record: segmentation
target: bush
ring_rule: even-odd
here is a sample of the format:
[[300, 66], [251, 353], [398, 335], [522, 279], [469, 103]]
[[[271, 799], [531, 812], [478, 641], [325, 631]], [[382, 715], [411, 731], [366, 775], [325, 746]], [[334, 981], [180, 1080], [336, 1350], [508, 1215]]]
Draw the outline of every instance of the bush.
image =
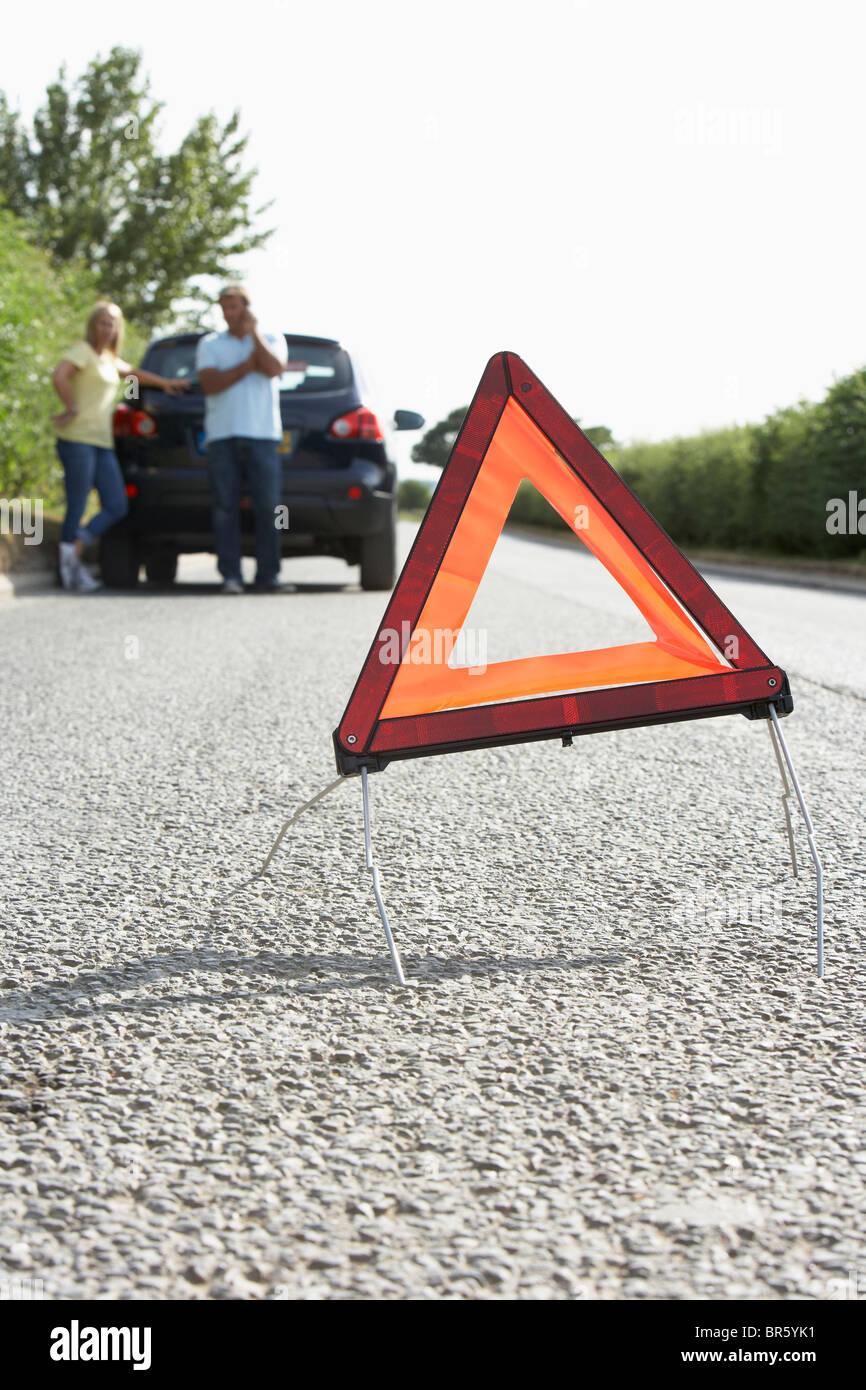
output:
[[[848, 506], [848, 493], [855, 492], [860, 502], [866, 499], [866, 372], [865, 368], [835, 383], [820, 404], [802, 402], [774, 413], [758, 425], [737, 426], [653, 443], [617, 444], [608, 428], [599, 426], [583, 430], [679, 546], [837, 559], [866, 558], [866, 534], [828, 534], [828, 502], [838, 498]], [[520, 485], [509, 515], [508, 522], [564, 530], [566, 524], [526, 479]], [[422, 454], [441, 466], [466, 412], [464, 408], [453, 412], [424, 437], [430, 444]], [[409, 481], [401, 486], [401, 505], [424, 505], [404, 502], [402, 488], [424, 487]]]
[[850, 490], [866, 497], [866, 370], [836, 382], [819, 405], [805, 402], [778, 411], [758, 425], [750, 425], [652, 444], [636, 444], [619, 450], [614, 460], [622, 477], [678, 544], [695, 547], [749, 550], [795, 556], [843, 559], [866, 553], [864, 536], [827, 534], [827, 501], [836, 497], [846, 499]]
[[766, 545], [787, 554], [850, 558], [866, 552], [866, 537], [859, 535], [832, 535], [827, 532], [827, 502], [833, 498], [847, 499], [850, 490], [866, 496], [866, 371], [860, 371], [836, 383], [817, 407], [804, 402], [770, 416], [757, 430], [753, 487]]
[[[95, 302], [102, 296], [91, 274], [79, 268], [54, 266], [48, 255], [30, 243], [21, 220], [0, 208], [0, 495], [41, 497], [48, 506], [59, 504], [63, 496], [62, 473], [56, 454], [51, 416], [62, 408], [51, 384], [51, 375], [64, 350], [83, 335], [85, 323]], [[142, 346], [141, 336], [129, 325], [123, 354], [135, 363]]]
[[413, 512], [425, 512], [429, 504], [432, 494], [431, 487], [419, 479], [405, 479], [399, 483], [398, 492], [398, 505], [400, 509]]
[[523, 479], [520, 483], [508, 516], [508, 524], [543, 527], [556, 531], [569, 529], [556, 511], [528, 479]]
[[680, 545], [713, 546], [729, 549], [743, 545], [750, 522], [751, 457], [753, 448], [751, 427], [739, 427], [651, 444], [637, 444], [620, 450], [615, 461], [620, 474], [652, 514]]

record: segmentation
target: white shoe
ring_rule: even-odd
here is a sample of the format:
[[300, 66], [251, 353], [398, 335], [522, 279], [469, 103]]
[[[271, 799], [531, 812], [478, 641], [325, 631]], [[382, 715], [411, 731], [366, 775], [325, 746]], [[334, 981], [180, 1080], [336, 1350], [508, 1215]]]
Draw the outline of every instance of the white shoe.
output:
[[80, 562], [75, 550], [75, 544], [61, 541], [59, 545], [59, 568], [62, 587], [66, 590], [74, 590], [76, 586], [76, 577]]
[[243, 594], [244, 590], [241, 582], [235, 579], [228, 579], [223, 583], [221, 591], [223, 594], [234, 595]]
[[92, 576], [79, 559], [76, 574], [74, 587], [77, 592], [86, 593], [90, 593], [98, 591], [102, 589], [103, 585]]

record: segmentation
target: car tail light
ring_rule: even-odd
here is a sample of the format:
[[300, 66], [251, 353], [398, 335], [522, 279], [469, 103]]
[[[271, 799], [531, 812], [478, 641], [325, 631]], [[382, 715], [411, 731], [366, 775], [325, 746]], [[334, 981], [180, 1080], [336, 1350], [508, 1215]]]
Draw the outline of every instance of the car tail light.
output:
[[359, 500], [363, 495], [363, 489], [358, 485], [351, 485], [347, 490], [347, 495], [350, 500]]
[[139, 489], [137, 485], [133, 483], [129, 483], [125, 485], [125, 490], [127, 497], [134, 498], [138, 496]]
[[116, 437], [154, 437], [158, 432], [157, 424], [153, 417], [142, 411], [133, 409], [127, 405], [119, 404], [115, 411], [113, 421], [113, 430]]
[[340, 439], [358, 439], [377, 442], [383, 442], [383, 435], [377, 418], [373, 412], [363, 407], [358, 408], [332, 421], [329, 431], [329, 436]]

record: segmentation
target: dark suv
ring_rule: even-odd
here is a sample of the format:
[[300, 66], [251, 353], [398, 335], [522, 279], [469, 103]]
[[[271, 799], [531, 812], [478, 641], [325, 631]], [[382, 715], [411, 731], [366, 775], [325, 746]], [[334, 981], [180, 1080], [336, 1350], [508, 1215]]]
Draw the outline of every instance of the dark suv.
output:
[[[382, 430], [375, 414], [363, 402], [357, 371], [345, 349], [336, 340], [286, 334], [289, 359], [279, 382], [283, 434], [279, 446], [282, 468], [281, 501], [288, 510], [287, 525], [278, 528], [283, 556], [322, 554], [338, 556], [359, 567], [363, 589], [390, 589], [395, 580], [396, 465], [387, 457]], [[174, 580], [179, 553], [215, 551], [204, 443], [204, 396], [196, 378], [195, 355], [201, 332], [157, 339], [147, 349], [140, 366], [164, 377], [187, 380], [191, 388], [175, 398], [158, 389], [142, 387], [140, 399], [119, 405], [114, 416], [115, 445], [129, 500], [129, 515], [103, 535], [100, 545], [101, 574], [106, 586], [128, 588], [137, 584], [142, 563], [150, 581], [166, 585]], [[241, 488], [241, 528], [243, 553], [254, 555], [253, 517], [248, 490]], [[395, 429], [420, 429], [424, 418], [411, 411], [396, 411]]]

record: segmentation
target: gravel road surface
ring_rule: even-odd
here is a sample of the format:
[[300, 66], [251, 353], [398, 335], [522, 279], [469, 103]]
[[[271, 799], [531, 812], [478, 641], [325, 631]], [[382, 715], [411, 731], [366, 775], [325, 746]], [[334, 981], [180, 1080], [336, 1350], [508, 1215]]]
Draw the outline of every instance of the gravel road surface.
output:
[[[296, 593], [230, 598], [218, 594], [211, 559], [185, 559], [176, 591], [78, 597], [47, 590], [0, 605], [4, 773], [0, 795], [0, 1281], [41, 1280], [45, 1298], [830, 1299], [866, 1295], [863, 860], [866, 598], [710, 576], [735, 615], [790, 676], [797, 709], [784, 726], [825, 860], [827, 978], [815, 979], [814, 878], [799, 817], [800, 878], [790, 874], [778, 775], [765, 725], [734, 717], [458, 755], [395, 765], [371, 779], [375, 855], [410, 984], [396, 988], [364, 861], [359, 781], [346, 782], [296, 824], [266, 879], [251, 881], [284, 817], [334, 776], [330, 739], [384, 608], [384, 595], [360, 593], [344, 565], [320, 559], [284, 566]], [[592, 562], [559, 545], [505, 537], [469, 621], [489, 637], [488, 658], [605, 645], [637, 635], [628, 603]]]

